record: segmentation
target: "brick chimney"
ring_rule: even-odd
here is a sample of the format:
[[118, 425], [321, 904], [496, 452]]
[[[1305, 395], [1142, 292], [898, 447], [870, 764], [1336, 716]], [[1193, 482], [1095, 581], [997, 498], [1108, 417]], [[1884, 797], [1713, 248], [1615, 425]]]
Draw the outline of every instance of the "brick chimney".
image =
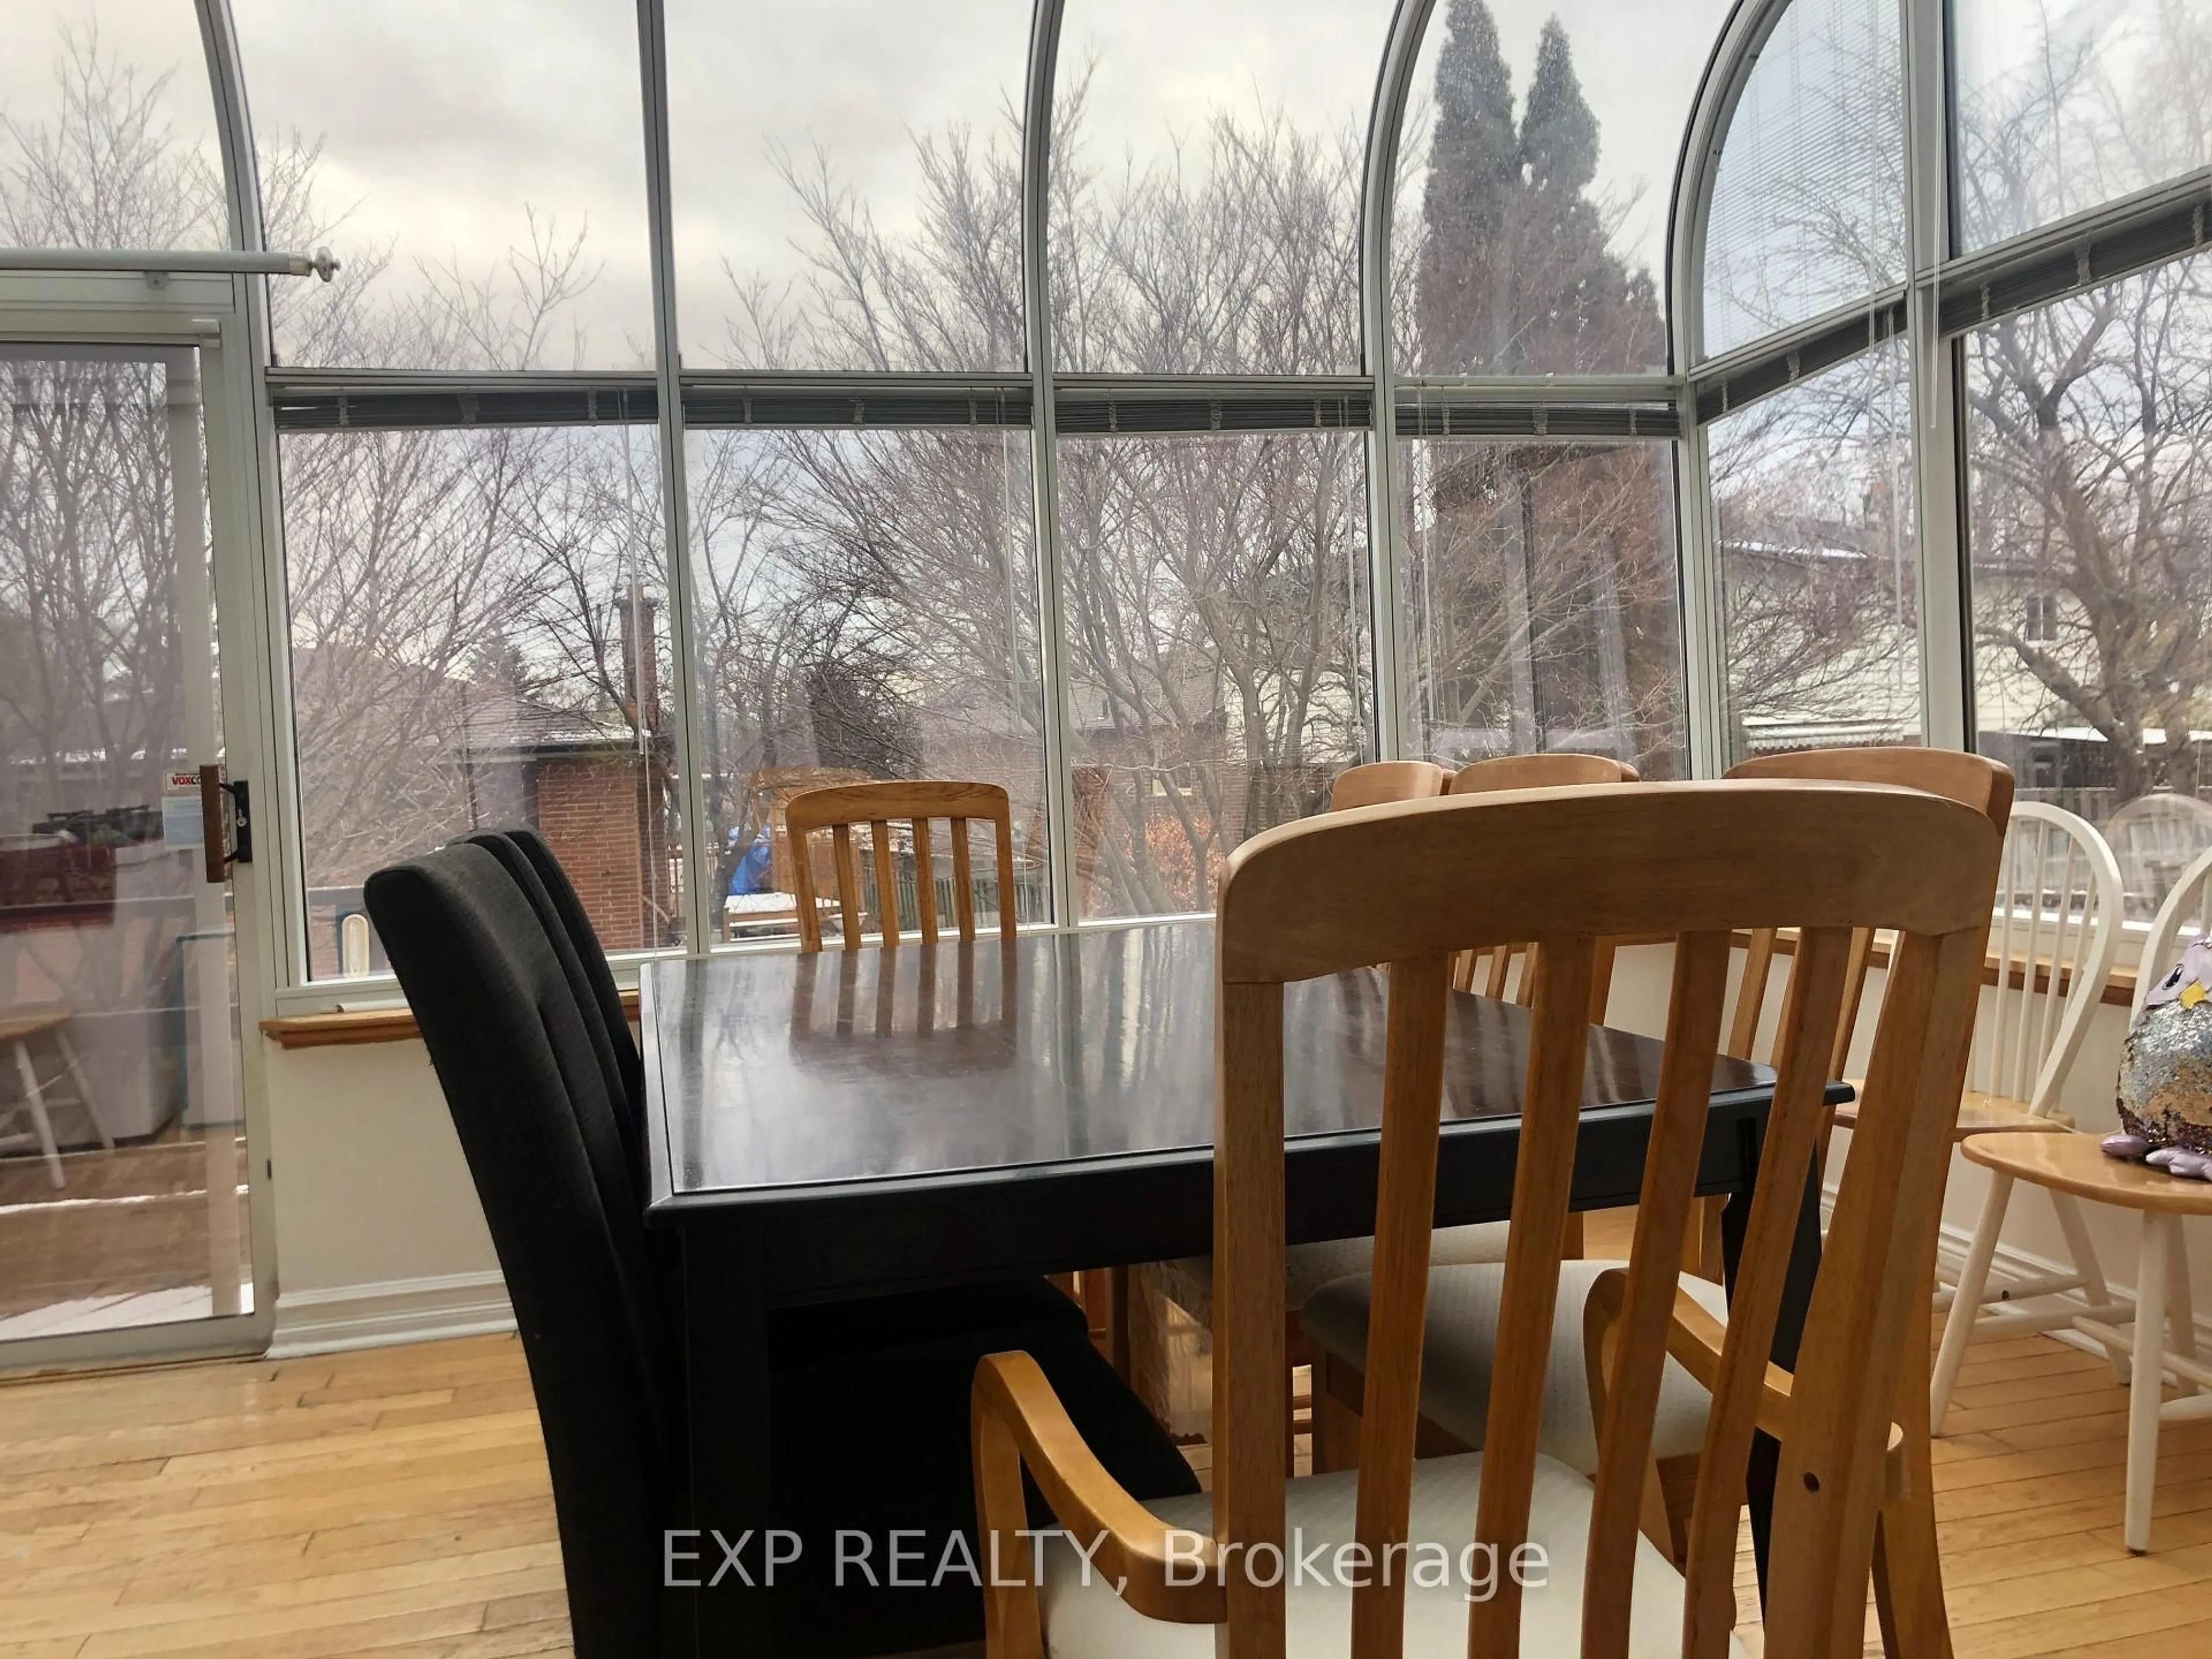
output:
[[643, 592], [641, 585], [635, 581], [614, 601], [619, 621], [623, 682], [623, 705], [626, 714], [641, 731], [657, 731], [659, 724], [660, 700], [656, 619], [659, 601]]

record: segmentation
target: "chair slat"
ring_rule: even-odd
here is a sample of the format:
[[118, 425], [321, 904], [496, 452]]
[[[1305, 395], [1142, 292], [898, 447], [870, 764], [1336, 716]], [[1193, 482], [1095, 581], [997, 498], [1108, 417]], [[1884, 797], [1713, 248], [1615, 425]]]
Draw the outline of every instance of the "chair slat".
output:
[[1594, 1659], [1623, 1659], [1627, 1652], [1634, 1561], [1647, 1486], [1646, 1475], [1670, 1322], [1703, 1145], [1733, 941], [1729, 933], [1686, 934], [1677, 940], [1663, 1059], [1637, 1216], [1627, 1292], [1600, 1419], [1601, 1455], [1584, 1573], [1583, 1653]]
[[1490, 958], [1488, 976], [1484, 994], [1493, 1000], [1504, 1000], [1508, 988], [1510, 970], [1516, 953], [1515, 947], [1501, 945], [1492, 951]]
[[819, 909], [810, 848], [805, 837], [787, 830], [787, 837], [792, 843], [791, 878], [801, 951], [809, 953], [818, 952], [822, 947]]
[[1875, 930], [1870, 927], [1853, 929], [1846, 963], [1844, 1000], [1828, 1073], [1831, 1079], [1839, 1079], [1850, 1075], [1849, 1054], [1863, 1000], [1865, 986], [1871, 963]]
[[1968, 1008], [1978, 991], [1983, 945], [1980, 929], [1964, 928], [1939, 936], [1908, 935], [1899, 940], [1844, 1180], [1839, 1189], [1798, 1356], [1789, 1436], [1781, 1446], [1773, 1535], [1790, 1542], [1771, 1557], [1766, 1616], [1770, 1626], [1794, 1632], [1793, 1647], [1810, 1652], [1855, 1652], [1862, 1637], [1875, 1515], [1885, 1494], [1884, 1456], [1906, 1333], [1926, 1328], [1926, 1285], [1914, 1276], [1940, 1215]]
[[[1420, 1385], [1420, 1356], [1435, 1197], [1438, 1106], [1442, 1092], [1444, 1025], [1450, 957], [1439, 956], [1394, 963], [1390, 968], [1372, 1301], [1360, 1436], [1360, 1480], [1357, 1495], [1357, 1538], [1371, 1541], [1378, 1560], [1407, 1539]], [[1396, 1659], [1402, 1641], [1405, 1574], [1374, 1575], [1353, 1590], [1352, 1659]]]
[[896, 878], [889, 823], [880, 818], [869, 823], [873, 869], [877, 890], [878, 928], [880, 942], [887, 946], [898, 944], [902, 929], [896, 892]]
[[934, 885], [931, 821], [924, 816], [913, 820], [914, 848], [918, 924], [923, 943], [934, 945], [938, 940], [939, 934]]
[[[1285, 1376], [1285, 1252], [1283, 1113], [1283, 990], [1280, 984], [1229, 984], [1219, 988], [1214, 1182], [1214, 1261], [1222, 1293], [1215, 1304], [1212, 1404], [1214, 1533], [1225, 1559], [1232, 1544], [1248, 1563], [1255, 1546], [1281, 1551], [1285, 1542], [1284, 1444], [1289, 1421]], [[1265, 1583], [1251, 1571], [1231, 1571], [1225, 1589], [1235, 1659], [1283, 1659], [1285, 1639], [1283, 1574]]]
[[975, 937], [975, 908], [967, 819], [955, 817], [949, 823], [953, 865], [956, 913], [960, 939], [971, 942]]
[[1775, 928], [1753, 929], [1746, 955], [1727, 1051], [1733, 1057], [1748, 1060], [1754, 1056], [1778, 933]]
[[861, 890], [850, 825], [842, 823], [833, 826], [833, 854], [838, 881], [844, 945], [847, 950], [858, 950], [862, 936], [860, 913]]
[[[1534, 951], [1535, 988], [1512, 1208], [1487, 1419], [1475, 1539], [1503, 1563], [1527, 1540], [1544, 1389], [1547, 1370], [1589, 1042], [1588, 1020], [1595, 938], [1544, 939]], [[1501, 1573], [1492, 1595], [1470, 1603], [1470, 1651], [1490, 1659], [1514, 1659], [1519, 1651], [1522, 1588], [1510, 1573]]]
[[[1689, 1532], [1686, 1640], [1690, 1659], [1710, 1659], [1726, 1653], [1726, 1632], [1734, 1621], [1734, 1578], [1737, 1526], [1759, 1393], [1765, 1377], [1812, 1158], [1830, 1122], [1824, 1091], [1839, 1018], [1850, 944], [1847, 929], [1807, 929], [1799, 939], [1777, 1037], [1775, 1101], [1769, 1112], [1757, 1191], [1747, 1223], [1737, 1281], [1732, 1290], [1727, 1342], [1702, 1452]], [[1855, 1141], [1850, 1175], [1859, 1171]]]

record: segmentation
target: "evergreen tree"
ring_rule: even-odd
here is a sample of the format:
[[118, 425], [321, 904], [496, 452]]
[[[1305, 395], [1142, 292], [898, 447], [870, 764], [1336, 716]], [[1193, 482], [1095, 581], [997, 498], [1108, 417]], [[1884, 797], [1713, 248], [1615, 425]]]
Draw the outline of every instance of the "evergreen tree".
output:
[[1514, 259], [1514, 318], [1521, 337], [1521, 367], [1541, 373], [1640, 367], [1627, 361], [1604, 361], [1632, 346], [1622, 328], [1635, 329], [1640, 307], [1631, 295], [1626, 268], [1608, 249], [1601, 216], [1585, 193], [1595, 175], [1599, 142], [1597, 123], [1581, 92], [1565, 29], [1554, 16], [1542, 30], [1521, 128], [1519, 148], [1526, 176], [1510, 240]]
[[1521, 131], [1520, 146], [1531, 191], [1560, 198], [1578, 198], [1595, 179], [1598, 150], [1598, 125], [1582, 94], [1572, 64], [1571, 46], [1558, 17], [1552, 17], [1542, 30]]
[[1502, 57], [1495, 21], [1484, 0], [1450, 0], [1435, 85], [1435, 125], [1424, 205], [1425, 232], [1418, 268], [1417, 317], [1420, 345], [1415, 367], [1435, 370], [1501, 367], [1511, 330], [1506, 240], [1522, 173], [1510, 72]]

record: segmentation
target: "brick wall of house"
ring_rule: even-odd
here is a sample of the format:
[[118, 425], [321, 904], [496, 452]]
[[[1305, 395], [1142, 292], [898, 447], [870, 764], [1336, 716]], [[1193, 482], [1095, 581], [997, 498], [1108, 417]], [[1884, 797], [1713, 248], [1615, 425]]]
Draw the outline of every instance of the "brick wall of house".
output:
[[673, 895], [665, 891], [668, 848], [663, 844], [660, 786], [655, 769], [641, 767], [634, 755], [618, 753], [544, 759], [535, 769], [535, 822], [575, 887], [607, 951], [653, 948], [674, 941]]

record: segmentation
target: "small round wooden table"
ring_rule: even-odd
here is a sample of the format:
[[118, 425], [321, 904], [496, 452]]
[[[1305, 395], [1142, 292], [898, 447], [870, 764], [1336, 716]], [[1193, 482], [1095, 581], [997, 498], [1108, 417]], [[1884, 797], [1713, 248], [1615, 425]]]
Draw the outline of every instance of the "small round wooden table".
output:
[[[2058, 1134], [1979, 1134], [1960, 1143], [1966, 1158], [1996, 1173], [2073, 1196], [2141, 1212], [2141, 1261], [2132, 1331], [2093, 1316], [2076, 1316], [2072, 1325], [2131, 1363], [2124, 1536], [2130, 1551], [2148, 1552], [2160, 1423], [2212, 1417], [2212, 1370], [2197, 1358], [2186, 1254], [2179, 1224], [2184, 1216], [2212, 1216], [2212, 1183], [2174, 1177], [2145, 1165], [2105, 1157], [2094, 1136], [2071, 1133]], [[2171, 1372], [2184, 1396], [2168, 1403], [2162, 1399], [2163, 1378]]]

